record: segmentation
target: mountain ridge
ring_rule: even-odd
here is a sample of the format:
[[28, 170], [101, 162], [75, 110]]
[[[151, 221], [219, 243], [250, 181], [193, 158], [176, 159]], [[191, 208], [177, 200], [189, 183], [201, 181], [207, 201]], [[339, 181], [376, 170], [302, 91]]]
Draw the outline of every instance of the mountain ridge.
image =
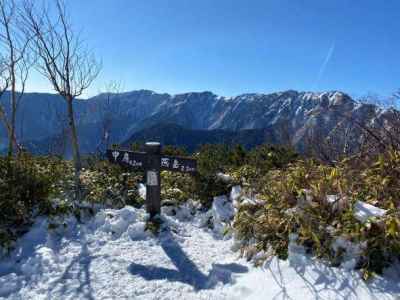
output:
[[[380, 118], [386, 118], [388, 113], [377, 106], [358, 102], [345, 93], [339, 91], [319, 92], [302, 92], [290, 90], [266, 94], [262, 93], [247, 93], [232, 97], [219, 96], [209, 91], [181, 93], [174, 95], [146, 90], [138, 90], [117, 94], [100, 94], [88, 99], [80, 99], [75, 102], [75, 112], [80, 142], [84, 153], [92, 153], [104, 133], [104, 120], [106, 115], [110, 124], [107, 133], [110, 138], [109, 143], [122, 143], [138, 132], [159, 124], [175, 124], [190, 130], [207, 130], [222, 129], [235, 132], [245, 129], [271, 129], [274, 135], [281, 130], [298, 150], [302, 151], [307, 143], [307, 136], [315, 132], [323, 136], [328, 136], [340, 125], [349, 126], [350, 119], [355, 119], [362, 123], [371, 123], [378, 114]], [[60, 120], [65, 114], [65, 104], [55, 94], [28, 93], [23, 96], [18, 114], [17, 137], [24, 143], [31, 144], [50, 139], [67, 128], [64, 120]], [[7, 139], [3, 128], [0, 132], [0, 138]]]

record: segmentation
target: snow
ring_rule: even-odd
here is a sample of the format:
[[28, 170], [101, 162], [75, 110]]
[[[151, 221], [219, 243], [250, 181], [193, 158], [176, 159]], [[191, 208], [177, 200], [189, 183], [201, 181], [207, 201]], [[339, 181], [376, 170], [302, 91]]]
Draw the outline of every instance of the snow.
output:
[[232, 203], [225, 195], [223, 196], [214, 197], [212, 208], [213, 217], [218, 221], [223, 222], [227, 222], [234, 218], [234, 211]]
[[[235, 300], [244, 299], [254, 300], [275, 299], [361, 299], [365, 300], [372, 299], [399, 299], [400, 291], [400, 286], [398, 279], [400, 272], [398, 268], [394, 267], [386, 271], [386, 278], [381, 277], [377, 277], [374, 281], [367, 283], [362, 279], [360, 274], [354, 270], [343, 268], [333, 268], [328, 266], [322, 262], [307, 256], [304, 248], [296, 244], [297, 235], [293, 234], [289, 237], [290, 241], [288, 251], [289, 257], [285, 262], [275, 257], [269, 260], [260, 268], [253, 268], [246, 274], [237, 278], [236, 282], [232, 285], [228, 287], [229, 291], [229, 299]], [[348, 243], [342, 240], [348, 247]]]
[[[274, 257], [258, 268], [240, 258], [238, 252], [232, 251], [236, 241], [218, 236], [204, 221], [212, 215], [213, 225], [223, 226], [231, 220], [233, 209], [228, 197], [216, 197], [211, 211], [194, 213], [195, 207], [190, 201], [174, 211], [167, 207], [163, 208], [161, 233], [157, 236], [145, 230], [148, 216], [144, 210], [128, 207], [119, 210], [107, 209], [98, 212], [96, 216], [80, 224], [72, 217], [65, 220], [66, 225], [54, 230], [48, 230], [49, 219], [39, 218], [29, 232], [18, 241], [15, 249], [10, 256], [0, 261], [0, 299], [196, 299], [363, 299], [395, 299], [400, 293], [399, 270], [394, 269], [388, 270], [386, 275], [366, 284], [357, 271], [329, 267], [319, 261], [307, 257], [303, 249], [296, 245], [296, 236], [292, 234], [289, 250], [289, 259], [283, 262]], [[337, 241], [338, 246], [346, 246], [344, 241]]]
[[118, 211], [108, 209], [104, 212], [100, 212], [96, 217], [96, 224], [99, 225], [98, 229], [111, 234], [113, 238], [117, 238], [121, 236], [125, 232], [126, 232], [130, 224], [134, 223], [136, 219], [136, 214], [135, 210], [131, 207], [126, 207]]
[[18, 280], [18, 276], [14, 273], [10, 273], [1, 277], [0, 278], [0, 295], [7, 295], [20, 288], [20, 283]]
[[[71, 219], [68, 224], [69, 229], [61, 235], [56, 231], [47, 230], [48, 221], [43, 219], [37, 221], [30, 233], [20, 239], [15, 250], [8, 259], [0, 262], [0, 299], [157, 299], [226, 299], [227, 295], [221, 288], [234, 281], [234, 276], [248, 271], [248, 266], [237, 262], [238, 254], [229, 250], [233, 241], [216, 239], [211, 229], [196, 227], [197, 216], [186, 222], [170, 216], [162, 216], [167, 227], [157, 238], [145, 230], [145, 222], [148, 217], [144, 210], [126, 207], [120, 210], [107, 209], [98, 213], [91, 221], [81, 224]], [[181, 211], [179, 215], [189, 217], [190, 212], [185, 213]]]
[[337, 211], [343, 211], [348, 204], [348, 199], [345, 197], [341, 197], [338, 195], [327, 195], [326, 198], [326, 203], [327, 203], [332, 206], [332, 210]]
[[238, 186], [234, 186], [231, 188], [230, 197], [231, 201], [233, 201], [233, 202], [238, 200], [242, 194], [242, 189], [240, 185], [236, 185]]
[[230, 287], [231, 295], [229, 299], [236, 300], [248, 299], [254, 300], [277, 299], [358, 299], [364, 300], [375, 299], [396, 299], [400, 293], [400, 286], [395, 281], [394, 277], [399, 275], [398, 271], [391, 269], [393, 280], [389, 282], [382, 278], [378, 278], [370, 284], [366, 284], [357, 272], [334, 268], [329, 267], [319, 261], [313, 260], [303, 256], [304, 259], [295, 264], [289, 260], [284, 261], [280, 260], [275, 257], [266, 263], [262, 268], [254, 269], [243, 276], [239, 277], [234, 285]]
[[138, 187], [138, 191], [141, 198], [144, 199], [146, 198], [146, 187], [143, 183], [139, 183]]
[[364, 246], [365, 245], [356, 244], [347, 239], [343, 237], [339, 237], [333, 242], [332, 247], [336, 254], [337, 252], [338, 254], [339, 250], [344, 250], [343, 258], [343, 262], [341, 263], [341, 267], [346, 270], [350, 270], [354, 269], [357, 263], [362, 250]]
[[339, 201], [340, 198], [339, 195], [327, 195], [326, 198], [327, 203], [328, 203], [332, 205], [333, 205], [338, 201]]
[[371, 219], [371, 218], [375, 218], [384, 216], [386, 214], [386, 210], [382, 209], [361, 201], [357, 201], [354, 206], [354, 217], [361, 222], [364, 223]]
[[241, 196], [242, 198], [243, 194], [242, 189], [240, 185], [236, 185], [238, 186], [233, 186], [231, 189], [230, 195], [229, 196], [235, 210], [236, 212], [240, 205]]
[[300, 197], [297, 198], [297, 206], [301, 208], [303, 208], [308, 206], [313, 203], [313, 198], [312, 191], [308, 189], [302, 189], [304, 196]]
[[232, 203], [226, 195], [222, 196], [214, 197], [214, 198], [211, 210], [213, 223], [213, 228], [215, 233], [221, 237], [223, 237], [226, 226], [233, 218], [235, 213], [234, 208]]
[[227, 183], [228, 183], [230, 182], [234, 180], [233, 179], [229, 174], [225, 174], [220, 172], [216, 174], [217, 177], [223, 181]]

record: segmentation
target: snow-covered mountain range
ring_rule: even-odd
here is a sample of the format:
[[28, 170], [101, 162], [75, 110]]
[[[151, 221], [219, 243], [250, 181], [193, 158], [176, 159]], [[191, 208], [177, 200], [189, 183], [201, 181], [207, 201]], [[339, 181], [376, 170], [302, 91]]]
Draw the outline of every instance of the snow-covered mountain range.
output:
[[[379, 119], [390, 118], [391, 110], [383, 110], [374, 105], [359, 103], [346, 94], [338, 91], [319, 93], [293, 91], [293, 90], [268, 94], [245, 94], [235, 97], [222, 97], [209, 92], [187, 93], [175, 95], [161, 94], [146, 90], [140, 90], [118, 94], [100, 94], [89, 99], [76, 101], [76, 114], [79, 121], [80, 141], [85, 153], [93, 151], [100, 140], [104, 130], [105, 124], [112, 143], [122, 143], [142, 130], [162, 124], [176, 124], [188, 130], [224, 130], [233, 131], [263, 129], [267, 132], [265, 141], [270, 141], [294, 144], [299, 150], [304, 149], [311, 133], [323, 136], [328, 136], [339, 127], [349, 127], [350, 120], [364, 123], [375, 122]], [[64, 103], [57, 95], [32, 93], [23, 96], [18, 117], [19, 121], [17, 130], [20, 140], [27, 141], [40, 149], [61, 132], [66, 123], [63, 117], [65, 113]], [[4, 130], [0, 137], [6, 138]], [[354, 133], [360, 133], [352, 126]]]

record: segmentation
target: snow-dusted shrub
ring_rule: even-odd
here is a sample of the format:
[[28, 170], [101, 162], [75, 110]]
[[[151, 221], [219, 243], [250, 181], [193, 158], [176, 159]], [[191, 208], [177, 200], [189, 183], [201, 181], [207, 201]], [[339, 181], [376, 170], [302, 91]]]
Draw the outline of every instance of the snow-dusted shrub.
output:
[[[173, 198], [181, 200], [185, 198], [192, 198], [200, 201], [203, 206], [210, 208], [214, 197], [221, 195], [227, 195], [231, 187], [238, 184], [252, 185], [260, 179], [262, 174], [267, 170], [284, 167], [290, 162], [294, 160], [297, 156], [292, 150], [282, 147], [262, 145], [250, 151], [239, 145], [231, 147], [220, 144], [212, 145], [203, 145], [194, 156], [197, 160], [198, 168], [198, 172], [194, 177], [164, 173], [163, 182], [162, 198], [171, 200]], [[175, 149], [169, 149], [174, 153]]]
[[35, 158], [25, 153], [14, 159], [0, 158], [0, 245], [8, 247], [14, 238], [26, 230], [26, 226], [30, 224], [34, 215], [46, 210], [50, 206], [49, 197], [55, 193], [54, 186], [61, 175], [66, 169], [64, 164], [58, 158]]
[[181, 147], [179, 147], [171, 145], [165, 145], [162, 147], [162, 151], [163, 155], [178, 156], [188, 156], [188, 154], [185, 148]]
[[248, 164], [253, 166], [260, 170], [262, 174], [273, 169], [281, 169], [286, 167], [290, 163], [294, 162], [298, 158], [298, 154], [292, 149], [288, 147], [272, 145], [268, 145], [264, 144], [255, 148], [249, 152], [248, 157]]
[[[359, 162], [355, 165], [353, 160], [346, 160], [334, 166], [325, 165], [311, 160], [299, 161], [284, 169], [268, 171], [259, 181], [257, 198], [265, 202], [246, 203], [240, 206], [234, 222], [237, 237], [242, 240], [242, 252], [250, 247], [259, 251], [271, 251], [284, 259], [287, 252], [290, 234], [298, 234], [297, 243], [302, 246], [311, 254], [327, 261], [334, 265], [351, 265], [362, 270], [366, 279], [374, 273], [380, 273], [400, 256], [400, 216], [398, 204], [398, 191], [400, 183], [398, 154], [393, 153], [378, 157], [374, 162]], [[358, 217], [357, 211], [359, 200], [365, 200], [385, 210], [384, 214], [365, 220]], [[340, 247], [347, 244], [356, 247], [359, 251], [350, 251], [352, 247]], [[338, 239], [347, 242], [338, 244]]]
[[[85, 168], [82, 168], [80, 175], [83, 193], [79, 203], [75, 203], [76, 206], [85, 206], [88, 204], [92, 204], [109, 207], [118, 208], [128, 205], [138, 207], [142, 205], [144, 200], [140, 196], [138, 190], [138, 184], [142, 179], [142, 172], [138, 171], [134, 171], [111, 163], [106, 160], [91, 158], [85, 158], [84, 163]], [[70, 201], [74, 198], [72, 194], [74, 182], [70, 171], [70, 175], [65, 177], [57, 183], [55, 196], [59, 198]]]
[[161, 183], [162, 181], [161, 190], [161, 197], [162, 201], [166, 200], [171, 201], [175, 204], [181, 203], [189, 199], [194, 197], [194, 186], [193, 188], [194, 183], [193, 178], [187, 174], [170, 172], [166, 171], [161, 171]]
[[230, 164], [229, 157], [229, 148], [224, 145], [204, 145], [197, 154], [196, 156], [198, 168], [198, 173], [193, 177], [194, 181], [193, 188], [196, 197], [202, 204], [204, 206], [209, 208], [212, 205], [213, 197], [229, 193], [230, 184], [229, 184], [216, 175], [221, 172], [223, 173], [228, 169]]
[[138, 195], [137, 184], [141, 178], [140, 174], [127, 172], [121, 168], [104, 161], [98, 161], [81, 170], [81, 177], [83, 188], [83, 199], [78, 203], [73, 200], [74, 183], [73, 176], [73, 167], [71, 162], [55, 157], [33, 157], [26, 153], [11, 161], [0, 157], [0, 246], [10, 247], [15, 239], [22, 233], [26, 231], [28, 226], [32, 223], [34, 217], [41, 214], [49, 216], [52, 220], [48, 227], [56, 227], [63, 222], [63, 218], [73, 214], [79, 219], [83, 216], [94, 213], [93, 207], [122, 207], [126, 205], [140, 206], [144, 200]]
[[132, 172], [132, 170], [127, 170], [117, 165], [112, 164], [107, 161], [98, 161], [93, 163], [86, 169], [82, 170], [81, 175], [81, 179], [85, 193], [83, 201], [94, 204], [95, 203], [111, 207], [118, 208], [128, 205], [138, 207], [143, 204], [143, 199], [139, 196], [138, 189], [138, 184], [142, 178], [141, 173], [136, 172]]
[[221, 179], [216, 176], [212, 175], [207, 175], [197, 174], [194, 178], [194, 194], [196, 198], [201, 202], [203, 206], [209, 208], [212, 204], [213, 198], [220, 195], [227, 195], [230, 189], [230, 185]]
[[[359, 177], [359, 184], [355, 188], [354, 192], [357, 198], [386, 209], [389, 208], [393, 203], [396, 207], [400, 207], [400, 151], [391, 151], [380, 154], [377, 158], [373, 158], [372, 162], [359, 159], [349, 163], [361, 165], [359, 173], [353, 175]], [[357, 168], [354, 169], [358, 171]]]
[[277, 256], [282, 259], [286, 259], [288, 254], [289, 234], [295, 231], [296, 223], [293, 216], [285, 213], [291, 207], [287, 202], [279, 201], [279, 197], [272, 197], [265, 199], [264, 203], [259, 201], [254, 203], [246, 202], [240, 206], [233, 223], [236, 239], [240, 240], [242, 244], [242, 253], [249, 259], [258, 252], [265, 251]]

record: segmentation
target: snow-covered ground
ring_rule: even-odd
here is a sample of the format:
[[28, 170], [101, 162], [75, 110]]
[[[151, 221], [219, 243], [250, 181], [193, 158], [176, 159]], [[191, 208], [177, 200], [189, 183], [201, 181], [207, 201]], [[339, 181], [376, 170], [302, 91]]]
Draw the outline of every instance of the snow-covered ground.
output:
[[126, 207], [120, 210], [104, 210], [82, 225], [69, 218], [67, 226], [49, 232], [47, 219], [39, 219], [28, 234], [21, 238], [11, 256], [0, 261], [0, 299], [194, 299], [400, 299], [400, 271], [392, 269], [383, 279], [379, 277], [368, 284], [364, 283], [357, 272], [328, 267], [322, 263], [308, 258], [294, 247], [290, 252], [289, 260], [283, 261], [273, 258], [260, 268], [256, 268], [239, 258], [238, 252], [232, 252], [233, 240], [225, 238], [205, 225], [209, 217], [219, 213], [223, 205], [216, 203], [214, 212], [192, 215], [189, 208], [178, 209], [176, 216], [164, 216], [165, 228], [157, 238], [144, 230], [146, 214], [143, 210]]

